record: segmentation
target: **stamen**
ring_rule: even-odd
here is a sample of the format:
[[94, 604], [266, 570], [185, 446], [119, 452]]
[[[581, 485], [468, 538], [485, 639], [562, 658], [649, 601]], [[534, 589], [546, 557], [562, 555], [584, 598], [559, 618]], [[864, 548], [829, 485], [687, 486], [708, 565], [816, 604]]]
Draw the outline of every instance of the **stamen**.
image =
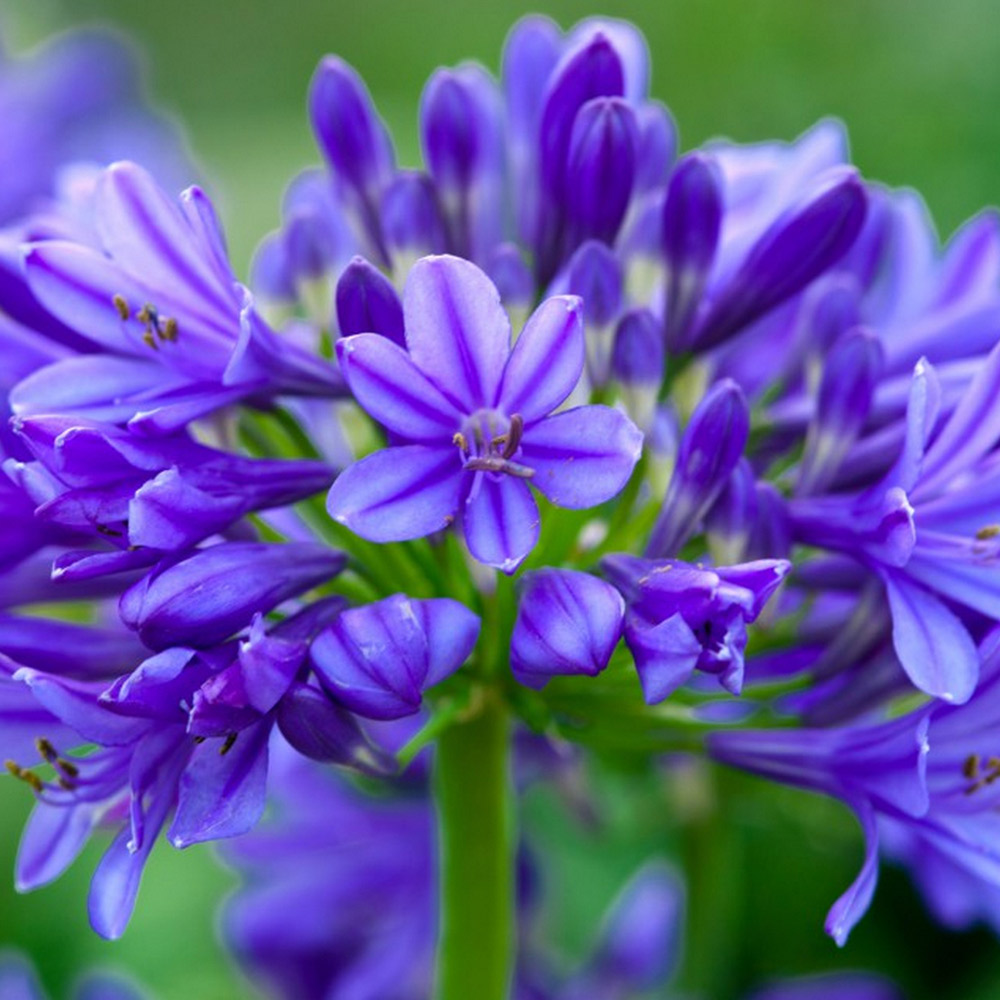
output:
[[58, 756], [57, 752], [50, 741], [44, 737], [40, 737], [35, 740], [36, 749], [43, 760], [49, 763], [54, 763]]
[[174, 342], [178, 339], [179, 331], [176, 318], [161, 316], [155, 306], [147, 302], [134, 316], [144, 326], [143, 341], [153, 349], [158, 349], [158, 341]]
[[28, 784], [36, 794], [40, 794], [44, 789], [44, 785], [42, 781], [33, 771], [23, 768], [12, 760], [6, 760], [4, 765], [7, 771], [14, 777]]
[[519, 446], [523, 435], [524, 423], [523, 418], [518, 414], [514, 414], [510, 419], [510, 426], [507, 434], [501, 436], [498, 440], [504, 439], [504, 445], [501, 457], [506, 460], [512, 458]]
[[70, 761], [65, 758], [60, 757], [55, 762], [55, 766], [65, 774], [69, 778], [77, 778], [80, 772], [78, 767]]
[[112, 299], [115, 308], [123, 321], [128, 321], [130, 314], [130, 309], [126, 300], [121, 294], [115, 294]]
[[226, 738], [220, 750], [220, 756], [223, 756], [229, 752], [236, 741], [239, 734], [236, 732], [231, 732]]

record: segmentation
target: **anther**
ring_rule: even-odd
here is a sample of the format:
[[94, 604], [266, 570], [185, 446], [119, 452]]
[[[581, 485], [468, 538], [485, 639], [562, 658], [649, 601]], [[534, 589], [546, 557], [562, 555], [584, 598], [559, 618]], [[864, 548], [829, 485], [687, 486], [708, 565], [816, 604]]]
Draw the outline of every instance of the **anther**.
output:
[[128, 304], [125, 298], [119, 294], [115, 294], [112, 299], [113, 304], [120, 317], [123, 321], [127, 321], [129, 319], [130, 311]]
[[969, 779], [973, 779], [978, 776], [980, 767], [980, 758], [978, 754], [970, 754], [965, 760], [962, 767], [963, 776]]
[[49, 763], [54, 763], [58, 756], [57, 752], [50, 741], [44, 737], [40, 737], [35, 740], [36, 749], [43, 760]]
[[990, 540], [1000, 535], [1000, 524], [991, 524], [978, 529], [975, 534], [975, 539], [982, 541]]
[[65, 758], [60, 757], [54, 762], [56, 767], [63, 772], [64, 775], [70, 779], [79, 777], [79, 768], [73, 763]]
[[28, 784], [36, 794], [40, 794], [44, 789], [44, 785], [40, 778], [32, 771], [23, 768], [15, 762], [11, 760], [5, 760], [5, 769], [14, 777]]
[[162, 334], [163, 339], [174, 343], [178, 337], [178, 325], [176, 319], [170, 317], [165, 319]]
[[206, 741], [207, 737], [203, 736], [193, 736], [193, 741], [196, 745], [200, 745]]
[[220, 750], [220, 756], [227, 754], [235, 743], [238, 737], [238, 732], [230, 732], [227, 736]]
[[501, 457], [506, 460], [512, 458], [516, 452], [520, 444], [523, 433], [524, 424], [523, 419], [519, 414], [514, 414], [510, 419], [510, 425], [507, 434], [501, 436], [504, 445]]
[[469, 449], [467, 440], [462, 432], [456, 432], [453, 436], [452, 443], [459, 447], [462, 452], [468, 453]]

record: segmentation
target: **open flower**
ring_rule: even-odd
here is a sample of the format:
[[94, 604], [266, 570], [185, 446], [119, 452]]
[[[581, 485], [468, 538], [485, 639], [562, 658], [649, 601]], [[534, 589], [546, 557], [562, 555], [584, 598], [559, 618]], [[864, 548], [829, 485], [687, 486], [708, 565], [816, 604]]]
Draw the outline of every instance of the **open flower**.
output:
[[459, 517], [469, 549], [478, 560], [511, 574], [537, 543], [540, 518], [528, 482], [556, 505], [576, 509], [592, 507], [613, 497], [627, 482], [641, 451], [642, 434], [624, 414], [603, 405], [584, 406], [551, 415], [575, 387], [584, 366], [584, 345], [578, 298], [563, 296], [547, 299], [534, 313], [512, 349], [510, 324], [495, 287], [475, 265], [451, 256], [426, 257], [414, 266], [405, 288], [403, 306], [407, 351], [378, 334], [358, 334], [337, 343], [343, 373], [359, 404], [389, 431], [394, 445], [351, 465], [335, 482], [328, 499], [329, 514], [365, 539], [380, 542], [414, 539], [448, 527]]

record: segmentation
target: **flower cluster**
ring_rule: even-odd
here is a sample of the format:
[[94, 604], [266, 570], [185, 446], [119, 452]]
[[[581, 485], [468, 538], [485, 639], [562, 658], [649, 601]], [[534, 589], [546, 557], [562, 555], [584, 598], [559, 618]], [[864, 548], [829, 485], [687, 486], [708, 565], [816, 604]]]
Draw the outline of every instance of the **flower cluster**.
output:
[[[671, 115], [649, 96], [649, 53], [633, 26], [592, 18], [564, 33], [546, 19], [526, 18], [508, 36], [499, 80], [478, 64], [435, 71], [419, 102], [423, 170], [399, 168], [390, 136], [359, 76], [335, 56], [319, 64], [307, 103], [324, 165], [292, 180], [279, 229], [261, 243], [248, 285], [236, 278], [210, 198], [131, 161], [67, 168], [46, 192], [0, 185], [13, 253], [0, 288], [3, 413], [0, 492], [0, 753], [38, 799], [17, 857], [17, 886], [28, 890], [58, 877], [99, 827], [114, 834], [91, 882], [90, 922], [106, 938], [124, 933], [148, 855], [162, 832], [174, 847], [249, 834], [272, 797], [290, 810], [283, 824], [236, 842], [227, 852], [255, 881], [228, 909], [227, 933], [244, 962], [286, 996], [426, 996], [440, 936], [439, 970], [455, 996], [472, 996], [461, 957], [478, 937], [502, 940], [513, 905], [507, 736], [534, 731], [531, 767], [558, 787], [573, 745], [656, 772], [663, 753], [697, 755], [842, 801], [858, 816], [867, 842], [863, 872], [830, 912], [827, 929], [842, 944], [873, 898], [881, 848], [911, 867], [934, 912], [950, 925], [1000, 920], [994, 732], [1000, 711], [1000, 229], [991, 213], [974, 218], [942, 249], [917, 197], [866, 182], [849, 163], [841, 126], [824, 121], [792, 143], [711, 143], [681, 156]], [[522, 998], [629, 997], [669, 981], [681, 906], [676, 876], [659, 862], [643, 868], [613, 906], [593, 955], [567, 972], [533, 946], [529, 875], [518, 895], [524, 944], [515, 979]], [[891, 996], [882, 984], [863, 981], [776, 988], [759, 996]], [[510, 970], [503, 954], [486, 955], [481, 997], [501, 996]], [[383, 789], [379, 803], [302, 759], [334, 765]], [[463, 886], [464, 849], [497, 876]], [[438, 800], [444, 871], [436, 872], [431, 796]], [[428, 782], [421, 750], [435, 743], [434, 779]]]

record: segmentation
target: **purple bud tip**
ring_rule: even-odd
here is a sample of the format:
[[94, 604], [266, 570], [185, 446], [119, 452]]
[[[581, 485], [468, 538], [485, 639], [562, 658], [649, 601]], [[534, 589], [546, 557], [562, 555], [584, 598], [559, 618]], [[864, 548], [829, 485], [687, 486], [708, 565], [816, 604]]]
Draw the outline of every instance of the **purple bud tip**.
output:
[[420, 114], [422, 143], [426, 161], [435, 180], [446, 188], [467, 188], [472, 176], [478, 153], [476, 122], [476, 106], [463, 81], [456, 71], [440, 68], [430, 78], [424, 92]]
[[288, 220], [285, 232], [285, 244], [288, 267], [293, 278], [304, 280], [312, 280], [320, 278], [330, 270], [336, 257], [337, 246], [333, 236], [320, 213], [313, 211], [299, 211]]
[[660, 324], [648, 309], [634, 309], [624, 315], [617, 326], [612, 356], [612, 367], [616, 380], [625, 385], [660, 386], [663, 376], [665, 351]]
[[336, 307], [339, 330], [342, 336], [375, 331], [403, 346], [404, 340], [402, 306], [392, 284], [376, 267], [360, 256], [356, 256], [345, 269], [337, 285], [336, 294]]
[[525, 308], [531, 305], [534, 292], [534, 283], [531, 271], [517, 246], [511, 243], [505, 243], [496, 247], [487, 265], [486, 270], [500, 294], [502, 303], [508, 308]]
[[600, 241], [590, 240], [581, 245], [570, 261], [568, 268], [567, 292], [580, 297], [583, 301], [585, 319], [588, 324], [603, 326], [613, 321], [621, 307], [623, 292], [623, 282], [621, 264], [612, 250]]
[[443, 253], [447, 248], [447, 238], [444, 218], [432, 181], [424, 174], [413, 171], [400, 171], [383, 192], [381, 204], [381, 218], [387, 246], [392, 253], [416, 257]]
[[638, 128], [632, 108], [621, 98], [596, 98], [583, 105], [574, 119], [567, 161], [565, 192], [567, 216], [578, 239], [593, 238], [609, 243], [613, 242], [629, 204], [634, 184], [638, 139]]
[[667, 268], [666, 313], [667, 340], [671, 350], [680, 352], [689, 348], [688, 335], [709, 271], [714, 260], [720, 233], [722, 212], [722, 181], [718, 167], [711, 158], [700, 154], [692, 154], [682, 159], [672, 175], [664, 204], [662, 228], [663, 251]]
[[362, 192], [372, 187], [391, 169], [393, 158], [391, 144], [384, 126], [375, 113], [370, 97], [359, 75], [341, 59], [328, 54], [321, 62], [310, 85], [309, 102], [310, 117], [317, 139], [332, 169], [353, 188]]
[[805, 204], [787, 212], [773, 224], [753, 247], [725, 291], [716, 302], [697, 334], [697, 348], [704, 349], [717, 345], [803, 289], [813, 280], [841, 259], [858, 236], [866, 215], [867, 199], [863, 183], [852, 168], [836, 168], [828, 172], [819, 190]]

